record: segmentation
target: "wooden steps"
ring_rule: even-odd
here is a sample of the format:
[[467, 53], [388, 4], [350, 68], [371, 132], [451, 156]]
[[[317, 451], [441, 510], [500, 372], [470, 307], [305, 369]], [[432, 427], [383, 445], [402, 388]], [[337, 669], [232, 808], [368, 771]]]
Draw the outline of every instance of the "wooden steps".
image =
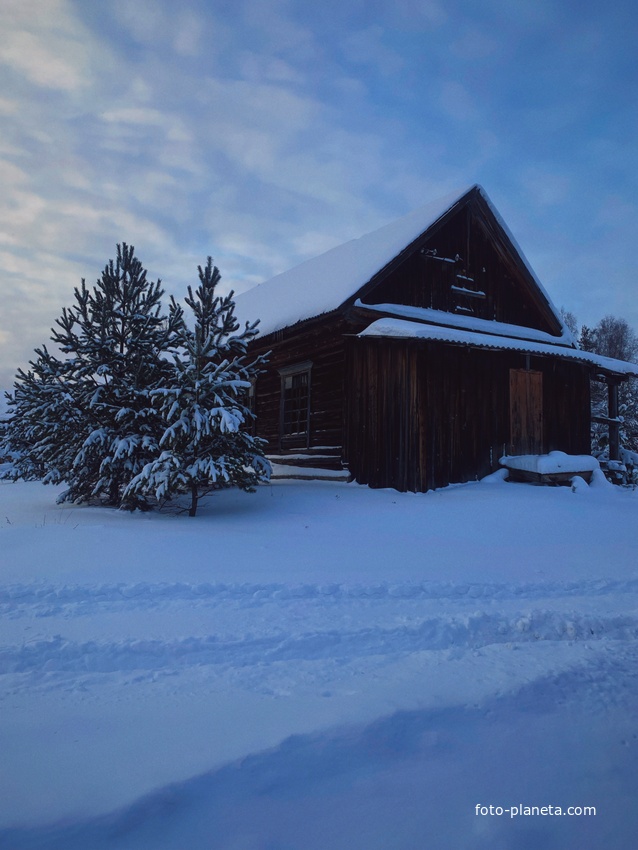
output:
[[341, 446], [321, 446], [308, 449], [296, 449], [284, 450], [276, 454], [267, 455], [272, 467], [271, 479], [321, 480], [340, 481], [348, 481], [351, 477], [349, 471], [345, 468], [341, 459]]

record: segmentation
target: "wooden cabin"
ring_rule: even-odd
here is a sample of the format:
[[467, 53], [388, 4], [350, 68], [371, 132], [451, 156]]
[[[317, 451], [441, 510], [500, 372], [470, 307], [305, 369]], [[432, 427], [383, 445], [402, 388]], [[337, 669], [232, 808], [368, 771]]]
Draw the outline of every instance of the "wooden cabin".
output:
[[261, 334], [252, 344], [252, 352], [271, 352], [268, 367], [252, 389], [257, 433], [267, 439], [270, 455], [297, 465], [343, 467], [359, 483], [408, 491], [422, 491], [483, 477], [497, 469], [502, 455], [537, 454], [557, 450], [576, 455], [590, 453], [590, 377], [596, 376], [609, 382], [611, 400], [617, 383], [633, 373], [627, 364], [581, 351], [484, 190], [477, 186], [435, 202], [372, 233], [339, 246], [236, 297], [237, 313], [242, 320], [260, 319]]

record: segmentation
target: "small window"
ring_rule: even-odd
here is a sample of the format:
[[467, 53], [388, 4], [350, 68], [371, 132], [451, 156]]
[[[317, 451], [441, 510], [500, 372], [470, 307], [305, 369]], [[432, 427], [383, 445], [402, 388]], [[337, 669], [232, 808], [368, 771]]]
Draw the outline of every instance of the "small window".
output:
[[282, 448], [289, 447], [309, 447], [310, 415], [311, 362], [307, 361], [280, 370], [281, 386], [280, 431]]

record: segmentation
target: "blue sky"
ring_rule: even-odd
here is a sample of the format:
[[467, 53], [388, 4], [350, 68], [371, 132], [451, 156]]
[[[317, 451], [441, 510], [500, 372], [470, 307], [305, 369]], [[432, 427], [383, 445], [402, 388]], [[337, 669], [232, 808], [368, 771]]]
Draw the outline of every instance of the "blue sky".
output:
[[334, 245], [371, 230], [439, 196], [479, 181], [486, 188], [554, 301], [590, 325], [608, 313], [623, 316], [638, 329], [638, 191], [638, 14], [633, 3], [549, 0], [340, 0], [180, 0], [1, 0], [0, 15], [0, 385], [8, 386], [17, 366], [26, 364], [35, 346], [41, 344], [83, 276], [92, 284], [121, 240], [133, 245], [152, 278], [161, 277], [168, 291], [180, 297], [209, 253], [220, 268], [225, 286], [240, 291]]

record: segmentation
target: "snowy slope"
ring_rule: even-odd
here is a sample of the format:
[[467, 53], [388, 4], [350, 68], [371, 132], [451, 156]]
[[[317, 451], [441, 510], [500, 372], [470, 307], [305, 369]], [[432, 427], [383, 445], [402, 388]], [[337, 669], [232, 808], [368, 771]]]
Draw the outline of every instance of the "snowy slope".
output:
[[[0, 848], [128, 849], [387, 848], [628, 848], [638, 833], [637, 646], [638, 559], [635, 536], [638, 493], [604, 486], [553, 489], [505, 483], [496, 478], [418, 496], [325, 482], [280, 482], [250, 495], [225, 491], [211, 498], [200, 517], [128, 514], [54, 504], [54, 490], [33, 484], [0, 484]], [[596, 816], [476, 816], [475, 805], [596, 806]]]

